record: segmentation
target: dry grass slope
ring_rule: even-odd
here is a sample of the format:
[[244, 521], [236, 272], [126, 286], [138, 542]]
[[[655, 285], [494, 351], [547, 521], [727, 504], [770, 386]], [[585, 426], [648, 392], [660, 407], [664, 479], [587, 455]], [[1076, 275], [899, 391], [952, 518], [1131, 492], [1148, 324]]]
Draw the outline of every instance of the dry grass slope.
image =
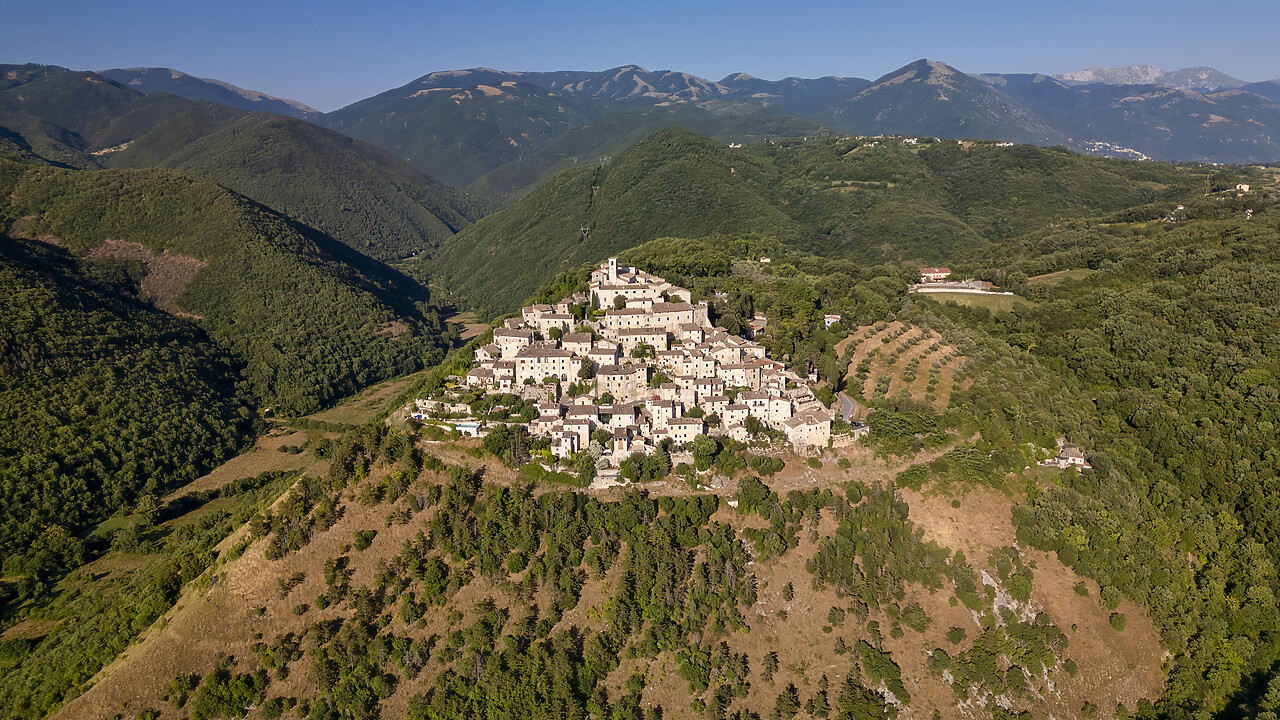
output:
[[[301, 634], [319, 619], [345, 617], [353, 611], [347, 606], [315, 609], [315, 598], [325, 592], [324, 562], [345, 552], [353, 558], [352, 588], [373, 584], [377, 568], [417, 534], [431, 509], [400, 525], [387, 520], [405, 502], [364, 505], [352, 500], [365, 484], [378, 482], [386, 471], [376, 469], [366, 481], [346, 491], [341, 519], [297, 552], [271, 562], [263, 556], [263, 542], [252, 544], [242, 556], [209, 569], [207, 582], [188, 587], [176, 607], [145, 633], [143, 638], [98, 675], [90, 689], [59, 712], [60, 718], [130, 716], [145, 708], [159, 709], [161, 718], [186, 717], [163, 700], [171, 678], [184, 673], [207, 674], [221, 652], [236, 656], [238, 672], [259, 667], [251, 645], [287, 633]], [[838, 527], [832, 513], [823, 513], [820, 521], [801, 530], [799, 547], [751, 566], [761, 581], [758, 603], [743, 610], [751, 631], [723, 637], [733, 651], [749, 655], [752, 687], [742, 706], [767, 715], [778, 692], [790, 682], [798, 686], [802, 698], [811, 697], [825, 674], [833, 701], [855, 655], [835, 653], [837, 637], [850, 647], [872, 635], [852, 614], [833, 628], [827, 616], [832, 608], [849, 608], [851, 602], [830, 588], [816, 589], [804, 564]], [[1093, 584], [1086, 598], [1072, 590], [1081, 579], [1047, 553], [1023, 552], [1024, 562], [1035, 562], [1035, 579], [1028, 611], [1045, 612], [1071, 638], [1066, 653], [1081, 668], [1074, 677], [1058, 669], [1053, 674], [1053, 690], [1034, 703], [1015, 699], [1015, 709], [1031, 708], [1035, 717], [1077, 717], [1085, 700], [1108, 711], [1118, 700], [1133, 708], [1138, 698], [1155, 699], [1163, 683], [1157, 634], [1140, 608], [1123, 605], [1130, 622], [1122, 635], [1112, 630]], [[942, 646], [955, 655], [982, 631], [976, 617], [962, 605], [953, 607], [948, 584], [933, 593], [911, 585], [901, 603], [919, 602], [933, 622], [924, 633], [909, 629], [898, 639], [887, 633], [892, 621], [883, 612], [871, 611], [884, 630], [884, 648], [900, 666], [912, 699], [899, 718], [990, 716], [978, 706], [958, 707], [954, 690], [925, 666], [929, 651]], [[934, 492], [900, 492], [924, 538], [965, 553], [975, 570], [996, 576], [986, 559], [994, 549], [1014, 545], [1010, 498], [993, 490], [971, 489], [960, 499]], [[421, 637], [471, 625], [476, 603], [488, 599], [509, 610], [511, 627], [529, 610], [509, 589], [517, 574], [502, 582], [478, 575], [441, 606], [429, 609], [422, 623], [408, 625], [393, 611], [387, 629], [397, 634]], [[850, 480], [883, 487], [901, 468], [856, 445], [838, 452], [851, 466], [840, 470], [832, 456], [817, 470], [789, 454], [786, 469], [768, 481], [781, 496], [791, 489], [835, 488]], [[605, 683], [612, 690], [619, 689], [634, 670], [648, 669], [644, 705], [662, 704], [667, 718], [698, 718], [672, 652], [651, 659], [624, 660]], [[579, 604], [564, 615], [557, 627], [602, 628], [601, 611], [614, 589], [620, 562], [586, 583]], [[443, 667], [434, 656], [415, 679], [402, 682], [382, 707], [382, 717], [403, 717], [410, 697], [425, 692]], [[292, 665], [286, 679], [273, 679], [268, 695], [306, 697], [315, 692], [305, 659]], [[466, 451], [478, 444], [470, 439], [460, 444], [432, 443], [426, 449], [449, 464], [478, 464]], [[723, 506], [712, 519], [739, 528], [762, 525], [762, 520]], [[509, 485], [518, 481], [514, 472], [494, 462], [483, 462], [486, 483]], [[650, 485], [652, 495], [686, 495], [692, 492], [685, 484], [670, 480]], [[278, 453], [267, 445], [293, 442], [299, 435], [282, 432], [254, 452], [304, 460], [308, 457]], [[347, 551], [355, 531], [374, 529], [378, 533], [366, 551]], [[395, 389], [381, 386], [340, 414], [356, 422], [357, 408]], [[777, 651], [780, 669], [771, 682], [760, 676], [764, 655]], [[950, 626], [967, 628], [969, 638], [954, 647], [943, 637]], [[426, 470], [417, 483], [444, 484], [444, 474]], [[244, 527], [218, 546], [223, 553], [246, 536]], [[281, 582], [296, 575], [305, 578], [291, 590], [281, 591]], [[619, 489], [592, 493], [605, 500], [619, 496]], [[894, 327], [864, 336], [875, 341]], [[533, 601], [546, 606], [545, 588]], [[229, 470], [221, 474], [229, 479], [242, 473]], [[536, 493], [562, 490], [546, 485]], [[717, 493], [730, 495], [734, 483]]]

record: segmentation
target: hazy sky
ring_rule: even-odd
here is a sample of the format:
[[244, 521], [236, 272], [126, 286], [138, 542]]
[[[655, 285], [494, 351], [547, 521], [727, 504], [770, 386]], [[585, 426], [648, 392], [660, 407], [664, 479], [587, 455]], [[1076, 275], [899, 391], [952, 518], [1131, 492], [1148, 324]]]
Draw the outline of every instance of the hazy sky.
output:
[[1273, 1], [1229, 5], [1184, 1], [967, 2], [924, 0], [899, 4], [820, 0], [813, 2], [656, 2], [493, 0], [361, 3], [273, 1], [5, 0], [0, 38], [0, 63], [37, 62], [87, 70], [140, 66], [168, 67], [305, 102], [325, 112], [408, 82], [431, 71], [484, 66], [508, 70], [601, 70], [634, 62], [649, 69], [677, 69], [714, 80], [739, 71], [770, 79], [838, 75], [874, 78], [919, 58], [939, 59], [967, 72], [1065, 72], [1092, 66], [1152, 64], [1169, 70], [1206, 64], [1249, 82], [1280, 77], [1280, 3]]

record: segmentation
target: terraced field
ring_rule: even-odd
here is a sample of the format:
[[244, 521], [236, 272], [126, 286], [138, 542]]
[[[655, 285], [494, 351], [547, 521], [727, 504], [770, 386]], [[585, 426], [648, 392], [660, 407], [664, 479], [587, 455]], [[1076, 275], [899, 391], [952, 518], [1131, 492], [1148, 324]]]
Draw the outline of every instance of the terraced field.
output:
[[835, 347], [841, 358], [853, 349], [847, 377], [849, 392], [868, 400], [889, 397], [909, 397], [917, 401], [930, 403], [940, 412], [948, 406], [957, 374], [964, 365], [964, 358], [955, 347], [944, 342], [940, 336], [924, 328], [892, 322], [860, 328]]

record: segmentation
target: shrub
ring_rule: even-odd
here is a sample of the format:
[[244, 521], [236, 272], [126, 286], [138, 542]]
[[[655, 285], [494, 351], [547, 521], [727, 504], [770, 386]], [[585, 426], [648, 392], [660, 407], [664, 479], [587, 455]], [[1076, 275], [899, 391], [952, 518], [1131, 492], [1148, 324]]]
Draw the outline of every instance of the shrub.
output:
[[363, 551], [369, 547], [377, 533], [377, 530], [363, 530], [354, 532], [354, 546], [356, 550]]

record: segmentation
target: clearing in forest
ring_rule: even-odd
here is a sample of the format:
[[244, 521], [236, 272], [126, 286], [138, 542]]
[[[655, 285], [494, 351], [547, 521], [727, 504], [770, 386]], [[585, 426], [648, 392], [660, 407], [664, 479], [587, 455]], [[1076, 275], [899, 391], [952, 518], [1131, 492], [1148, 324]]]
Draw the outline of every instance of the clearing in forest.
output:
[[1044, 274], [1028, 278], [1026, 284], [1031, 285], [1042, 284], [1049, 285], [1056, 285], [1068, 280], [1082, 280], [1088, 277], [1095, 271], [1088, 269], [1068, 269]]

